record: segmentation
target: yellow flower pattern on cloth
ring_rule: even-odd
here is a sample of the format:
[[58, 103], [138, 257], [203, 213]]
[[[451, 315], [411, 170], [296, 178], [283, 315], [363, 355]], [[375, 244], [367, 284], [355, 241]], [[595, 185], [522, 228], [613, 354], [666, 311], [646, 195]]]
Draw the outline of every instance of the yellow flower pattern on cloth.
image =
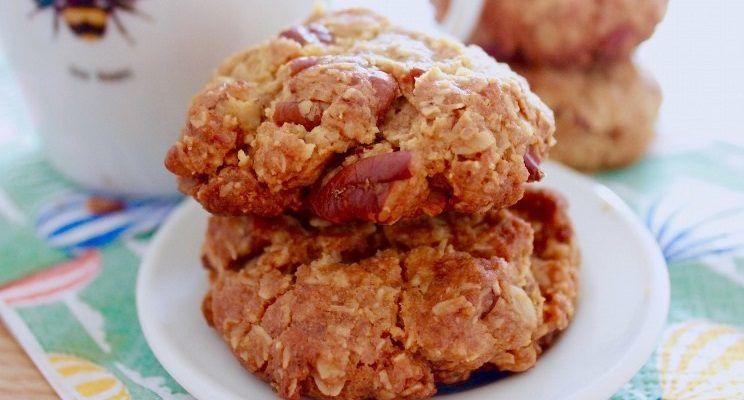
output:
[[744, 399], [744, 333], [734, 327], [705, 321], [690, 321], [671, 326], [665, 331], [657, 358], [663, 400]]
[[122, 382], [114, 375], [104, 368], [89, 361], [78, 357], [64, 354], [53, 353], [48, 356], [49, 361], [54, 369], [59, 374], [62, 383], [66, 386], [82, 400], [131, 400], [130, 394]]

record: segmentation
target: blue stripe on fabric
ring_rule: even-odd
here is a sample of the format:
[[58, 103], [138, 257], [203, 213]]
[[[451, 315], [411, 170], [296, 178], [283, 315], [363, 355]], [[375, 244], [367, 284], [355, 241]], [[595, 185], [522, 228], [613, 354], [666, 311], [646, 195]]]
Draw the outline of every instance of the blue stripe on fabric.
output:
[[[52, 238], [63, 233], [67, 232], [87, 223], [98, 220], [104, 217], [103, 215], [90, 215], [90, 216], [70, 223], [59, 228], [51, 232], [47, 237]], [[39, 230], [43, 228], [43, 226], [39, 226]]]
[[62, 213], [70, 210], [79, 209], [84, 206], [84, 202], [76, 202], [74, 203], [57, 203], [44, 208], [36, 217], [36, 226], [40, 226], [46, 223], [50, 220]]
[[73, 248], [83, 249], [95, 247], [101, 247], [105, 245], [110, 243], [115, 240], [131, 226], [131, 224], [126, 224], [100, 235], [95, 236], [83, 241], [72, 245], [68, 248], [75, 249]]

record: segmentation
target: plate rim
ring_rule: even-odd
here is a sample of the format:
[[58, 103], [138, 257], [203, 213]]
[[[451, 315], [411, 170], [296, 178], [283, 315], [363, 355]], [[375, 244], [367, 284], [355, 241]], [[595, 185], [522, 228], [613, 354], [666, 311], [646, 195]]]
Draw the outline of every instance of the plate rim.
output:
[[641, 236], [640, 241], [643, 247], [644, 253], [649, 257], [650, 291], [649, 302], [651, 310], [646, 313], [645, 325], [639, 329], [648, 332], [638, 337], [631, 347], [635, 351], [629, 351], [598, 379], [575, 394], [577, 400], [593, 400], [599, 398], [610, 398], [636, 375], [649, 359], [657, 348], [667, 323], [671, 299], [671, 285], [668, 266], [662, 252], [650, 230], [642, 223], [640, 218], [623, 199], [608, 187], [587, 175], [582, 174], [574, 170], [554, 162], [548, 161], [552, 168], [593, 188], [598, 197], [610, 204], [614, 210], [620, 214], [624, 222], [629, 224], [637, 234]]
[[[546, 161], [544, 165], [551, 170], [575, 180], [595, 193], [598, 198], [608, 203], [621, 218], [622, 223], [631, 228], [634, 233], [641, 236], [639, 241], [644, 254], [648, 258], [650, 293], [647, 311], [644, 315], [643, 326], [637, 328], [645, 333], [637, 336], [623, 357], [618, 358], [614, 365], [599, 377], [573, 394], [576, 400], [591, 400], [611, 397], [641, 369], [657, 347], [667, 322], [670, 304], [670, 284], [668, 267], [660, 249], [651, 233], [638, 216], [619, 196], [606, 186], [590, 177], [551, 161]], [[198, 374], [181, 365], [173, 359], [174, 352], [165, 350], [173, 346], [155, 329], [156, 321], [152, 321], [152, 313], [142, 312], [146, 308], [145, 291], [146, 280], [156, 269], [156, 256], [163, 243], [169, 236], [173, 226], [200, 205], [192, 199], [187, 197], [167, 218], [156, 233], [141, 260], [137, 274], [135, 289], [135, 297], [137, 318], [147, 345], [164, 370], [190, 394], [197, 399], [234, 398], [233, 394], [209, 377]], [[209, 384], [204, 386], [205, 381]]]

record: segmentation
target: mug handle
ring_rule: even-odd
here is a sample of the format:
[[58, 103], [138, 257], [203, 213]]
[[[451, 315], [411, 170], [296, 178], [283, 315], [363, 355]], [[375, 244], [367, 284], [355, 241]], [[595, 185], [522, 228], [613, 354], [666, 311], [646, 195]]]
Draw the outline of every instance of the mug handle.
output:
[[470, 36], [476, 27], [479, 21], [481, 13], [485, 0], [450, 0], [450, 4], [446, 14], [441, 23], [442, 28], [447, 32], [451, 34], [461, 41], [466, 41]]

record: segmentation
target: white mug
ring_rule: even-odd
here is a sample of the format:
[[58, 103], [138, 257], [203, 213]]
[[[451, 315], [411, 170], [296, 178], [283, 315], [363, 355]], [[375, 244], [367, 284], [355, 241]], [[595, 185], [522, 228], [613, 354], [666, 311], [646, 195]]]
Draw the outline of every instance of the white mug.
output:
[[442, 29], [456, 38], [462, 41], [467, 41], [470, 37], [478, 24], [484, 4], [484, 0], [450, 0], [447, 10], [442, 19], [441, 24]]
[[[190, 97], [205, 83], [213, 69], [230, 54], [251, 44], [259, 42], [309, 15], [317, 2], [307, 0], [1, 0], [0, 5], [0, 36], [6, 54], [21, 83], [36, 130], [42, 139], [48, 160], [58, 169], [73, 180], [90, 189], [117, 194], [152, 195], [175, 192], [174, 180], [161, 165], [167, 149], [179, 134]], [[427, 0], [412, 0], [401, 2], [376, 2], [372, 0], [339, 0], [327, 2], [334, 8], [349, 5], [368, 5], [399, 20], [433, 21], [433, 12]], [[412, 6], [420, 12], [411, 15]]]

